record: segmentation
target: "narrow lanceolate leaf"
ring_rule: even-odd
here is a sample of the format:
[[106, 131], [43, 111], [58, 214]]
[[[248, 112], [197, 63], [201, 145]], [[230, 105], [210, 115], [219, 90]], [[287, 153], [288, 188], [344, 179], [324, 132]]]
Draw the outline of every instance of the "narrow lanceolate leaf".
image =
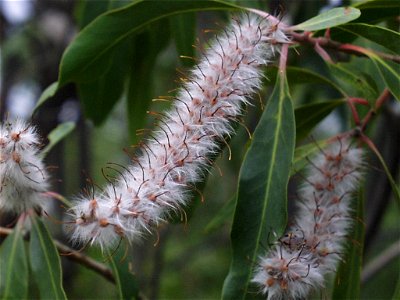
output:
[[314, 31], [329, 28], [343, 24], [351, 21], [358, 18], [360, 15], [360, 10], [352, 7], [342, 7], [338, 8], [334, 8], [325, 12], [302, 23], [294, 26], [290, 29], [297, 30], [310, 31]]
[[254, 292], [251, 288], [250, 283], [253, 273], [254, 264], [258, 259], [262, 247], [268, 244], [268, 235], [273, 236], [274, 232], [278, 235], [282, 234], [286, 225], [287, 213], [287, 186], [294, 149], [295, 141], [295, 128], [293, 108], [288, 89], [286, 77], [278, 76], [274, 90], [258, 125], [254, 133], [252, 143], [247, 153], [241, 168], [239, 180], [237, 204], [231, 234], [233, 257], [229, 273], [225, 281], [223, 289], [223, 299], [244, 299]]
[[67, 299], [62, 286], [62, 277], [60, 259], [57, 250], [47, 229], [40, 219], [32, 217], [32, 227], [29, 251], [30, 253], [30, 262], [34, 277], [39, 289], [40, 297], [42, 299]]
[[346, 254], [341, 262], [337, 272], [332, 295], [332, 299], [342, 300], [343, 299], [360, 299], [360, 280], [363, 254], [364, 234], [365, 230], [363, 221], [364, 190], [360, 188], [356, 205], [354, 205], [354, 210], [353, 227], [348, 239], [349, 243]]
[[337, 28], [343, 31], [352, 33], [354, 35], [362, 37], [378, 44], [382, 46], [395, 53], [400, 53], [400, 34], [397, 32], [377, 25], [373, 25], [361, 23], [352, 23], [348, 24], [345, 24]]
[[363, 76], [352, 71], [349, 66], [345, 63], [328, 63], [329, 70], [331, 74], [334, 78], [337, 83], [346, 94], [351, 96], [356, 97], [364, 98], [370, 101], [372, 101], [378, 97], [377, 93], [367, 80], [363, 78]]
[[296, 131], [296, 142], [299, 142], [308, 136], [312, 129], [321, 121], [327, 116], [337, 107], [346, 102], [343, 100], [336, 100], [334, 101], [318, 102], [304, 105], [299, 107], [295, 109]]
[[36, 104], [32, 114], [37, 111], [37, 109], [41, 106], [48, 100], [55, 95], [56, 92], [58, 88], [58, 82], [55, 82], [50, 85], [43, 91]]
[[370, 23], [376, 23], [384, 20], [390, 18], [394, 18], [399, 15], [400, 5], [400, 1], [386, 0], [375, 0], [371, 1], [361, 1], [353, 6], [361, 10], [361, 17], [356, 21], [360, 22]]
[[23, 239], [22, 237], [21, 230], [17, 227], [5, 240], [1, 246], [0, 251], [0, 299], [26, 299], [28, 290], [28, 266]]
[[117, 252], [113, 253], [108, 252], [109, 258], [109, 263], [111, 267], [116, 283], [118, 294], [118, 299], [138, 299], [139, 291], [138, 284], [132, 270], [130, 268], [131, 263], [129, 259], [126, 259], [126, 250], [124, 247], [120, 247]]
[[237, 6], [219, 1], [157, 1], [156, 6], [154, 1], [149, 1], [139, 0], [122, 8], [109, 11], [101, 15], [83, 29], [66, 50], [61, 60], [59, 78], [60, 86], [71, 81], [82, 80], [96, 76], [100, 76], [108, 69], [107, 62], [109, 62], [114, 48], [129, 37], [137, 33], [146, 26], [156, 21], [176, 14], [201, 10], [239, 9]]
[[49, 133], [48, 137], [49, 141], [49, 143], [41, 152], [41, 157], [45, 157], [52, 148], [69, 134], [73, 131], [75, 127], [75, 123], [73, 122], [66, 122], [59, 125]]
[[399, 65], [391, 61], [385, 60], [381, 58], [370, 50], [358, 47], [357, 46], [357, 51], [358, 51], [369, 57], [373, 62], [383, 80], [390, 91], [397, 100], [400, 101], [400, 70]]

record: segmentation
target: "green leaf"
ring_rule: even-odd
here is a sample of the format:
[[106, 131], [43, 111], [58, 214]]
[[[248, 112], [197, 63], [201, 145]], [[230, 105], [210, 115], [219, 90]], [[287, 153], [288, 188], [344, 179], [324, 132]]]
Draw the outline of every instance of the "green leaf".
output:
[[130, 268], [131, 263], [127, 257], [126, 259], [126, 252], [124, 247], [120, 247], [116, 253], [108, 253], [109, 257], [109, 264], [112, 269], [118, 291], [118, 299], [138, 299], [139, 291], [138, 284], [133, 272]]
[[156, 5], [153, 1], [139, 0], [122, 8], [109, 11], [101, 15], [83, 29], [69, 46], [64, 53], [61, 61], [59, 79], [60, 86], [68, 82], [90, 78], [97, 75], [96, 73], [104, 74], [114, 48], [129, 37], [137, 33], [151, 23], [164, 18], [177, 14], [202, 10], [209, 10], [238, 9], [239, 7], [232, 4], [219, 1], [158, 1]]
[[76, 125], [74, 122], [67, 122], [60, 124], [48, 134], [49, 143], [41, 152], [41, 157], [45, 157], [52, 148], [69, 134], [73, 131]]
[[346, 94], [346, 95], [350, 95], [353, 97], [359, 97], [364, 98], [370, 101], [375, 100], [378, 96], [375, 89], [371, 87], [368, 81], [364, 79], [361, 75], [351, 71], [349, 67], [346, 67], [346, 63], [328, 63], [329, 70], [332, 75], [337, 83]]
[[364, 218], [364, 190], [360, 188], [359, 190], [357, 202], [354, 208], [353, 227], [347, 238], [353, 242], [348, 245], [345, 255], [339, 266], [333, 288], [332, 299], [342, 300], [340, 299], [360, 299], [360, 281], [363, 255], [364, 233], [365, 233], [363, 220]]
[[285, 229], [287, 217], [287, 187], [295, 142], [295, 126], [293, 109], [286, 78], [281, 72], [274, 89], [259, 123], [254, 133], [251, 145], [246, 155], [240, 171], [239, 179], [237, 204], [231, 234], [233, 256], [229, 273], [224, 283], [222, 299], [244, 299], [248, 296], [250, 283], [253, 273], [254, 264], [258, 259], [262, 245], [266, 245], [266, 240], [269, 232], [274, 231], [279, 236]]
[[400, 12], [400, 2], [391, 0], [374, 0], [372, 1], [363, 1], [353, 6], [361, 10], [361, 15], [357, 22], [370, 23], [376, 23], [389, 18], [394, 18], [398, 16]]
[[396, 99], [400, 102], [400, 66], [392, 61], [387, 61], [382, 59], [378, 55], [371, 51], [367, 49], [355, 46], [353, 48], [363, 54], [369, 57], [373, 62], [377, 70], [381, 76], [387, 87]]
[[30, 262], [37, 286], [38, 284], [41, 299], [67, 299], [62, 286], [62, 277], [60, 259], [56, 248], [48, 231], [42, 221], [36, 217], [31, 217], [32, 225], [31, 236], [29, 249], [30, 253]]
[[204, 231], [208, 234], [215, 231], [221, 227], [230, 219], [232, 219], [235, 211], [237, 197], [235, 193], [233, 198], [223, 205], [223, 206], [215, 215], [210, 222], [206, 226]]
[[400, 189], [398, 185], [391, 174], [389, 168], [388, 168], [384, 159], [377, 148], [375, 146], [372, 142], [372, 141], [365, 137], [364, 138], [371, 150], [374, 152], [381, 164], [388, 179], [391, 186], [394, 197], [397, 202], [397, 203], [400, 208]]
[[358, 18], [361, 15], [360, 10], [352, 7], [341, 7], [337, 8], [334, 8], [330, 10], [324, 12], [304, 22], [294, 26], [290, 29], [297, 30], [310, 31], [314, 31], [334, 27], [351, 21]]
[[296, 131], [296, 144], [302, 140], [307, 137], [313, 128], [336, 108], [340, 105], [347, 102], [343, 100], [334, 100], [336, 101], [318, 102], [304, 105], [299, 107], [295, 109]]
[[156, 58], [163, 48], [167, 46], [169, 39], [169, 28], [161, 22], [158, 22], [153, 24], [144, 32], [136, 36], [132, 48], [133, 53], [131, 61], [131, 66], [129, 77], [127, 104], [128, 124], [128, 129], [130, 136], [130, 140], [132, 144], [136, 144], [138, 139], [135, 131], [144, 128], [147, 115], [146, 113], [149, 109], [151, 105], [151, 99], [158, 95], [154, 95], [153, 83], [155, 68]]
[[348, 23], [337, 28], [343, 31], [349, 32], [357, 36], [362, 37], [378, 44], [397, 54], [400, 52], [400, 34], [394, 31], [380, 26], [360, 23]]
[[397, 281], [397, 282], [394, 293], [392, 297], [392, 300], [396, 300], [400, 299], [400, 273], [398, 278]]
[[26, 299], [28, 291], [28, 264], [22, 235], [20, 226], [17, 226], [9, 236], [4, 241], [0, 249], [0, 299]]
[[55, 82], [50, 85], [43, 91], [36, 104], [33, 111], [32, 115], [37, 111], [39, 107], [52, 97], [54, 96], [57, 91], [59, 86], [58, 83], [59, 82]]
[[178, 53], [189, 58], [185, 58], [181, 60], [183, 65], [186, 67], [191, 67], [194, 63], [194, 59], [190, 59], [189, 57], [194, 58], [196, 57], [195, 50], [193, 46], [195, 44], [196, 28], [196, 15], [193, 13], [186, 13], [188, 14], [177, 15], [170, 18], [170, 22], [172, 34], [175, 41], [176, 48]]
[[115, 47], [110, 68], [99, 77], [92, 81], [88, 82], [78, 82], [77, 87], [80, 99], [83, 105], [83, 109], [86, 117], [92, 120], [96, 127], [106, 120], [112, 109], [121, 97], [124, 90], [125, 81], [129, 68], [127, 61], [131, 61], [131, 50], [130, 52], [131, 43], [127, 41]]

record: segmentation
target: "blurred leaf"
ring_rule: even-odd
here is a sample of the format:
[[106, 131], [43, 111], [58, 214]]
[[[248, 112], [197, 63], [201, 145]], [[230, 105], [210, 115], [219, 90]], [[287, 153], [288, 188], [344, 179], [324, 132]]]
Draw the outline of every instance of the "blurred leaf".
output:
[[398, 185], [392, 176], [388, 167], [387, 166], [385, 161], [379, 151], [374, 144], [368, 137], [364, 136], [363, 137], [364, 142], [366, 142], [369, 147], [375, 154], [379, 160], [382, 166], [391, 186], [392, 190], [394, 196], [398, 206], [399, 206], [400, 209], [400, 189]]
[[259, 123], [254, 133], [251, 145], [244, 159], [239, 176], [238, 195], [236, 209], [231, 234], [233, 256], [229, 273], [224, 283], [222, 299], [243, 299], [247, 297], [249, 292], [249, 287], [253, 272], [253, 264], [257, 261], [260, 250], [268, 235], [269, 231], [273, 230], [279, 236], [285, 230], [287, 215], [287, 187], [295, 142], [295, 126], [293, 108], [285, 75], [280, 73], [274, 89]]
[[308, 136], [312, 129], [338, 106], [347, 102], [343, 100], [335, 100], [337, 101], [317, 102], [313, 103], [304, 105], [299, 107], [295, 109], [296, 131], [296, 144], [302, 140]]
[[386, 61], [375, 55], [371, 54], [370, 56], [379, 72], [387, 87], [396, 99], [400, 102], [400, 66], [395, 63], [390, 61]]
[[134, 275], [130, 269], [131, 262], [129, 260], [126, 256], [125, 252], [125, 247], [119, 247], [116, 253], [109, 253], [109, 263], [112, 269], [118, 291], [118, 299], [138, 299], [139, 290], [137, 281]]
[[43, 91], [36, 104], [33, 110], [32, 115], [36, 112], [38, 108], [42, 105], [48, 100], [52, 97], [54, 96], [58, 89], [58, 82], [55, 82], [50, 85]]
[[352, 7], [341, 7], [337, 8], [334, 8], [324, 12], [306, 21], [292, 27], [290, 28], [294, 30], [313, 31], [334, 27], [348, 22], [358, 18], [360, 15], [360, 10]]
[[400, 299], [400, 273], [398, 278], [397, 281], [397, 282], [394, 293], [392, 299], [392, 300], [396, 300]]
[[153, 1], [145, 1], [141, 0], [133, 3], [122, 8], [109, 11], [101, 15], [83, 29], [64, 52], [60, 66], [59, 82], [61, 86], [71, 81], [79, 81], [92, 78], [97, 73], [103, 74], [107, 67], [114, 48], [117, 45], [144, 28], [149, 24], [156, 21], [176, 14], [195, 11], [204, 10], [238, 9], [238, 6], [220, 1], [158, 1], [156, 5]]
[[307, 158], [309, 158], [316, 154], [316, 152], [320, 151], [328, 144], [328, 140], [318, 140], [320, 141], [315, 141], [305, 145], [296, 148], [294, 152], [294, 159], [292, 164], [291, 175], [292, 176], [294, 175], [301, 170], [308, 164]]
[[358, 96], [366, 99], [372, 101], [377, 98], [378, 94], [377, 96], [375, 89], [369, 85], [369, 84], [362, 76], [351, 71], [349, 67], [346, 67], [346, 64], [342, 63], [328, 63], [328, 67], [336, 82], [340, 85], [342, 90], [344, 90], [347, 95], [354, 97]]
[[380, 26], [360, 23], [348, 23], [350, 24], [345, 24], [337, 28], [339, 29], [367, 39], [376, 43], [396, 53], [400, 53], [400, 34], [394, 31]]
[[384, 19], [393, 18], [397, 17], [400, 13], [400, 1], [386, 0], [375, 0], [371, 1], [363, 1], [353, 6], [361, 10], [361, 15], [357, 21], [365, 23], [376, 23], [381, 21]]
[[20, 226], [17, 225], [11, 234], [5, 239], [0, 248], [0, 299], [26, 299], [28, 291], [28, 265], [26, 253]]
[[136, 145], [138, 138], [135, 131], [144, 128], [147, 115], [146, 113], [151, 106], [152, 100], [155, 96], [153, 90], [154, 67], [156, 62], [157, 57], [163, 48], [167, 46], [170, 34], [168, 24], [164, 19], [164, 22], [157, 22], [148, 27], [148, 29], [135, 37], [132, 48], [133, 52], [131, 62], [131, 67], [129, 75], [128, 95], [127, 100], [128, 128], [131, 143]]
[[67, 122], [60, 124], [48, 134], [49, 143], [41, 152], [41, 157], [45, 157], [52, 148], [74, 130], [76, 125], [74, 122]]
[[37, 217], [31, 217], [32, 225], [31, 236], [29, 249], [30, 253], [30, 262], [37, 286], [38, 284], [41, 299], [67, 299], [62, 286], [62, 277], [60, 261], [58, 253], [50, 235], [42, 221]]
[[353, 242], [348, 245], [347, 249], [342, 261], [340, 263], [334, 284], [332, 296], [332, 299], [342, 300], [343, 299], [360, 299], [360, 281], [362, 264], [364, 239], [365, 230], [363, 221], [364, 219], [364, 189], [360, 188], [358, 192], [358, 198], [353, 211], [355, 215], [352, 219], [353, 227], [347, 238]]
[[[195, 58], [196, 54], [193, 45], [195, 44], [196, 30], [196, 15], [193, 13], [186, 13], [188, 14], [177, 15], [170, 18], [170, 22], [172, 34], [174, 38], [177, 51], [179, 54], [188, 57]], [[194, 63], [194, 59], [187, 58], [183, 58], [181, 61], [185, 67], [191, 67]]]
[[227, 221], [233, 217], [235, 210], [237, 195], [235, 194], [228, 202], [224, 204], [222, 208], [220, 209], [206, 226], [204, 231], [208, 234], [215, 231], [224, 225]]

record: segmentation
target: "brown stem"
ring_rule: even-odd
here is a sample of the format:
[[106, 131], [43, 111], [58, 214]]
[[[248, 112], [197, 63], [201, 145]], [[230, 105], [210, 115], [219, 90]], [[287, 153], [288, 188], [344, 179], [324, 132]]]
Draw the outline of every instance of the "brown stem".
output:
[[[313, 37], [308, 33], [301, 33], [291, 32], [289, 33], [292, 37], [292, 40], [298, 43], [311, 45], [315, 47], [318, 44], [320, 47], [327, 48], [338, 51], [358, 56], [368, 56], [364, 52], [362, 47], [357, 46], [349, 44], [343, 44], [325, 37]], [[381, 52], [371, 50], [371, 49], [366, 50], [382, 58], [393, 61], [400, 64], [400, 56], [396, 55], [393, 55]]]
[[[67, 258], [80, 264], [94, 271], [112, 283], [116, 283], [114, 276], [109, 268], [105, 265], [69, 247], [54, 239], [54, 243], [59, 253]], [[10, 235], [14, 230], [8, 228], [0, 227], [0, 235]], [[30, 237], [26, 234], [25, 239], [27, 239]]]
[[375, 103], [375, 107], [371, 108], [368, 112], [366, 116], [364, 118], [361, 124], [361, 130], [364, 131], [367, 125], [371, 119], [376, 113], [376, 112], [383, 104], [385, 102], [389, 99], [390, 95], [390, 93], [388, 89], [384, 89], [384, 90]]

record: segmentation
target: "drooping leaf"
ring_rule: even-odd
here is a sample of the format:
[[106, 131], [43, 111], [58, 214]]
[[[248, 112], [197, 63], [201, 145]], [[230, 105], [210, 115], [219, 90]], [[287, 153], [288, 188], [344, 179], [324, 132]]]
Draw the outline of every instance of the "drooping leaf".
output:
[[52, 148], [69, 134], [73, 131], [76, 125], [74, 122], [67, 122], [60, 124], [48, 134], [49, 143], [41, 152], [41, 157], [45, 157]]
[[236, 194], [228, 202], [224, 204], [222, 208], [216, 213], [214, 218], [209, 222], [205, 228], [205, 233], [210, 233], [217, 230], [218, 229], [230, 219], [233, 217], [235, 210], [237, 197]]
[[332, 299], [342, 300], [343, 299], [360, 299], [360, 281], [362, 264], [363, 252], [364, 236], [365, 230], [363, 221], [364, 217], [363, 210], [364, 212], [364, 189], [360, 188], [358, 192], [358, 198], [356, 204], [354, 207], [354, 214], [352, 227], [353, 226], [349, 235], [349, 240], [353, 241], [348, 246], [344, 256], [339, 266], [334, 285], [332, 295]]
[[274, 89], [259, 123], [254, 133], [252, 143], [246, 155], [240, 171], [235, 214], [231, 234], [231, 239], [233, 251], [233, 256], [229, 273], [224, 283], [222, 299], [245, 299], [248, 295], [252, 277], [254, 264], [257, 260], [262, 246], [267, 244], [266, 240], [269, 232], [274, 231], [279, 235], [283, 233], [286, 224], [287, 214], [286, 206], [287, 202], [287, 187], [295, 142], [295, 131], [294, 114], [286, 78], [281, 72]]
[[186, 67], [190, 67], [194, 64], [195, 52], [195, 48], [192, 46], [195, 44], [196, 28], [196, 15], [193, 13], [186, 13], [188, 14], [177, 15], [170, 18], [170, 23], [171, 27], [172, 35], [174, 39], [177, 51], [181, 55], [188, 57], [181, 60], [183, 65]]
[[20, 226], [17, 226], [9, 236], [5, 239], [0, 248], [0, 299], [26, 299], [28, 291], [28, 264], [22, 235]]
[[352, 33], [354, 35], [362, 37], [378, 44], [386, 48], [395, 53], [400, 53], [400, 34], [394, 31], [377, 25], [373, 25], [361, 23], [348, 23], [350, 24], [345, 24], [338, 27], [339, 30]]
[[118, 292], [118, 299], [137, 299], [139, 292], [138, 284], [132, 270], [130, 268], [131, 263], [128, 258], [123, 256], [126, 256], [124, 247], [120, 247], [116, 253], [109, 253], [109, 262], [115, 279]]
[[50, 85], [43, 91], [36, 104], [33, 111], [32, 115], [36, 112], [38, 108], [42, 105], [48, 100], [52, 97], [54, 96], [57, 91], [59, 86], [58, 83], [59, 82], [55, 82]]
[[62, 277], [60, 259], [57, 250], [47, 229], [41, 220], [36, 217], [31, 217], [32, 225], [31, 236], [29, 249], [30, 255], [30, 262], [34, 277], [39, 289], [41, 299], [67, 299], [62, 284]]
[[377, 98], [377, 94], [375, 89], [370, 86], [369, 82], [364, 79], [361, 75], [354, 72], [348, 67], [347, 68], [345, 63], [328, 63], [329, 70], [332, 75], [337, 83], [346, 94], [353, 97], [360, 97], [372, 101]]
[[400, 2], [391, 0], [375, 0], [371, 1], [363, 1], [355, 4], [354, 6], [361, 11], [361, 15], [357, 21], [363, 23], [377, 23], [385, 19], [397, 17], [400, 13]]
[[304, 22], [294, 26], [292, 26], [292, 30], [314, 31], [334, 27], [346, 23], [358, 18], [360, 15], [360, 10], [353, 7], [341, 7], [337, 8], [334, 8], [324, 12]]
[[371, 55], [370, 57], [373, 61], [382, 78], [390, 91], [397, 100], [400, 101], [400, 66], [395, 63], [390, 61], [386, 61], [375, 55]]
[[296, 131], [296, 142], [299, 142], [308, 136], [312, 129], [321, 121], [328, 115], [337, 107], [346, 102], [343, 100], [334, 100], [336, 101], [317, 102], [301, 106], [295, 109]]
[[158, 1], [156, 5], [153, 1], [149, 1], [139, 0], [122, 8], [109, 11], [101, 15], [83, 29], [64, 52], [60, 66], [59, 82], [61, 86], [68, 82], [92, 78], [98, 74], [101, 75], [108, 69], [107, 62], [109, 62], [114, 48], [129, 37], [136, 34], [148, 25], [156, 21], [176, 14], [204, 10], [238, 9], [238, 6], [220, 1]]

